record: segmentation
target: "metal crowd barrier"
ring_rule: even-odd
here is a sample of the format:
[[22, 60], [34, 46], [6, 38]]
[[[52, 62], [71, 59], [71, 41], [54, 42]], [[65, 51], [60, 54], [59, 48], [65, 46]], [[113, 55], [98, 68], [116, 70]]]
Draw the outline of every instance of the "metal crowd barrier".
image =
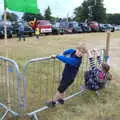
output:
[[4, 117], [6, 117], [8, 113], [10, 113], [15, 116], [18, 116], [20, 111], [20, 106], [22, 102], [20, 92], [20, 80], [18, 80], [19, 72], [19, 68], [16, 62], [15, 61], [5, 57], [0, 56], [0, 108], [1, 112], [0, 113], [3, 113], [0, 119], [2, 120], [6, 118]]
[[[16, 62], [15, 61], [8, 58], [2, 57], [0, 57], [0, 104], [1, 108], [4, 108], [5, 110], [4, 114], [2, 116], [2, 120], [6, 117], [9, 112], [15, 116], [17, 116], [26, 115], [33, 119], [38, 120], [38, 118], [37, 114], [42, 111], [43, 111], [49, 108], [45, 104], [46, 102], [52, 99], [57, 91], [57, 88], [59, 84], [61, 79], [61, 75], [64, 68], [64, 64], [55, 59], [51, 59], [51, 57], [47, 57], [41, 58], [32, 59], [26, 62], [23, 67], [23, 72], [21, 73], [19, 72], [19, 68]], [[84, 72], [89, 68], [87, 55], [83, 57], [83, 61], [82, 64], [79, 69], [79, 72], [74, 82], [68, 89], [66, 93], [66, 98], [64, 98], [65, 101], [71, 99], [76, 96], [81, 95], [84, 91], [84, 89], [80, 90], [80, 85], [83, 84], [84, 76]], [[103, 57], [104, 55], [104, 50], [101, 50], [101, 53]], [[105, 57], [101, 58], [104, 59], [104, 58]]]
[[[52, 57], [46, 57], [44, 58], [40, 58], [32, 59], [28, 61], [24, 64], [24, 75], [26, 76], [27, 82], [27, 93], [26, 91], [27, 99], [27, 105], [26, 112], [28, 116], [32, 117], [36, 120], [38, 120], [37, 113], [42, 111], [48, 109], [48, 106], [45, 105], [45, 102], [51, 100], [55, 95], [55, 94], [57, 91], [58, 84], [60, 83], [61, 76], [64, 66], [64, 64], [63, 64], [57, 60], [53, 59], [50, 58]], [[68, 96], [64, 99], [65, 101], [74, 97], [77, 95], [82, 93], [84, 91], [80, 91], [80, 84], [81, 84], [83, 80], [84, 72], [87, 68], [85, 67], [88, 67], [86, 63], [87, 63], [87, 61], [86, 56], [83, 61], [83, 63], [80, 68], [80, 70], [77, 76], [75, 81], [72, 86], [68, 89], [66, 95]]]

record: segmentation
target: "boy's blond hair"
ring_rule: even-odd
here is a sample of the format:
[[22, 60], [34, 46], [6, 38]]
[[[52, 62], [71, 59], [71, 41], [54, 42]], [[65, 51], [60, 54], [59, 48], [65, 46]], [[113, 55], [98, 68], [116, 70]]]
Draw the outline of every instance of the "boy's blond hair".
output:
[[83, 53], [87, 53], [87, 49], [85, 44], [81, 44], [75, 48], [78, 49]]

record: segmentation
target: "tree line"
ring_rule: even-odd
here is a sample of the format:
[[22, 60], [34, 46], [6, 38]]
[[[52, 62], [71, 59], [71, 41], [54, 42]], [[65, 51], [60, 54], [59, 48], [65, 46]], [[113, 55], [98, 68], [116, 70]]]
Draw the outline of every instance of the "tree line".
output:
[[[24, 13], [22, 19], [26, 20], [24, 21], [29, 21], [34, 20], [34, 18], [38, 19], [39, 20], [51, 20], [49, 21], [54, 22], [64, 20], [70, 21], [74, 20], [79, 22], [90, 21], [96, 21], [100, 23], [105, 23], [116, 24], [120, 24], [120, 14], [108, 14], [106, 13], [106, 9], [103, 4], [104, 0], [84, 0], [82, 4], [76, 8], [74, 10], [74, 17], [62, 18], [54, 17], [52, 16], [51, 7], [50, 9], [49, 5], [45, 11], [44, 15], [40, 14], [36, 14]], [[7, 12], [7, 19], [11, 21], [15, 21], [19, 18], [18, 17], [16, 14]], [[2, 17], [3, 19], [3, 14]]]

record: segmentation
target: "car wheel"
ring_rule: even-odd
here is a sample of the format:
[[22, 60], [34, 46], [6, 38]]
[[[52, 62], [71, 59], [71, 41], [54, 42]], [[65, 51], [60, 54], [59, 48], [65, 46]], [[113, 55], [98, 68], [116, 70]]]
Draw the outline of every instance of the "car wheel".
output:
[[116, 31], [115, 30], [114, 27], [111, 31], [112, 32]]
[[4, 39], [4, 35], [2, 35], [1, 34], [0, 39]]
[[12, 38], [12, 35], [9, 35], [8, 38]]
[[29, 33], [29, 36], [32, 37], [32, 33]]
[[72, 33], [76, 33], [76, 30], [74, 29], [73, 28]]
[[63, 35], [65, 33], [60, 33], [60, 35]]

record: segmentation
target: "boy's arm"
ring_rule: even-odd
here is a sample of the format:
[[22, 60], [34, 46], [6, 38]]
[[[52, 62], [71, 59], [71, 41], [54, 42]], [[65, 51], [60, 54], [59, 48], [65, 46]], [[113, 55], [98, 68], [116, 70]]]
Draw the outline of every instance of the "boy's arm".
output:
[[[76, 51], [73, 49], [67, 49], [69, 50], [65, 50], [62, 54], [64, 55], [68, 55], [73, 53], [74, 52]], [[51, 58], [55, 59], [57, 55], [52, 55]], [[59, 55], [58, 54], [58, 56], [59, 56]]]
[[[78, 65], [77, 61], [73, 58], [69, 58], [65, 56], [61, 55], [57, 55], [56, 58], [61, 61], [67, 64], [69, 64], [75, 67], [79, 66]], [[81, 61], [82, 63], [82, 58]]]
[[63, 55], [68, 55], [73, 53], [74, 52], [76, 51], [73, 49], [67, 49], [69, 50], [65, 50], [63, 53]]

